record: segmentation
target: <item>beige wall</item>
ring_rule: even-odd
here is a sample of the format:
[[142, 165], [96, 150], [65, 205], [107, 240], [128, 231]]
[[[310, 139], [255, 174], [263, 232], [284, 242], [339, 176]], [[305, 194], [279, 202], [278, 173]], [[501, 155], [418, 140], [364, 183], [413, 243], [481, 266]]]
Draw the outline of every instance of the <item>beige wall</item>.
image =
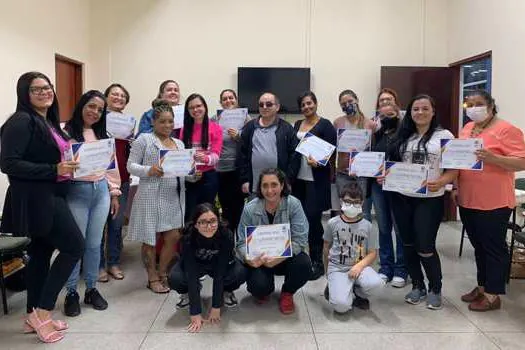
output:
[[[45, 1], [29, 0], [19, 0], [15, 1], [2, 1], [0, 12], [0, 124], [14, 111], [16, 104], [16, 83], [19, 76], [25, 72], [35, 70], [45, 73], [53, 82], [55, 77], [55, 53], [86, 63], [85, 72], [85, 85], [89, 84], [91, 75], [89, 60], [89, 48], [87, 44], [89, 40], [89, 2], [82, 0], [49, 0]], [[7, 180], [3, 173], [0, 177], [0, 207], [3, 207], [3, 196], [7, 187]]]
[[312, 68], [312, 89], [318, 94], [321, 114], [332, 119], [339, 114], [337, 95], [342, 89], [352, 88], [359, 94], [365, 114], [371, 113], [379, 83], [380, 65], [447, 65], [446, 2], [439, 0], [399, 0], [395, 1], [375, 0], [255, 0], [249, 1], [227, 0], [218, 1], [210, 0], [132, 0], [93, 0], [92, 23], [99, 39], [92, 49], [104, 56], [108, 53], [107, 60], [99, 62], [94, 80], [104, 87], [111, 81], [120, 82], [128, 88], [132, 96], [128, 111], [138, 116], [149, 107], [161, 81], [170, 78], [180, 82], [183, 98], [193, 92], [202, 93], [207, 99], [211, 110], [216, 110], [219, 91], [229, 87], [236, 88], [237, 66], [308, 66]]
[[448, 0], [449, 9], [448, 13], [450, 34], [448, 45], [448, 59], [451, 63], [492, 49], [492, 92], [500, 109], [500, 116], [508, 120], [521, 128], [525, 128], [525, 120], [523, 116], [523, 83], [525, 76], [523, 68], [525, 53], [525, 45], [523, 41], [525, 34], [525, 1], [521, 0]]

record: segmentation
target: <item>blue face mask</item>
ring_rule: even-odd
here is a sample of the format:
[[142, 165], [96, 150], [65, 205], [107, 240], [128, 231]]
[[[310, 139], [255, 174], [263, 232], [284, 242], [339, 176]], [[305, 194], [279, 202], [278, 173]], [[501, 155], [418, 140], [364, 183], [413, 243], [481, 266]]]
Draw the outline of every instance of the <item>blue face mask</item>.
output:
[[342, 107], [342, 111], [347, 115], [353, 116], [354, 115], [357, 113], [357, 104], [355, 103], [350, 103], [352, 104], [347, 104], [343, 106]]

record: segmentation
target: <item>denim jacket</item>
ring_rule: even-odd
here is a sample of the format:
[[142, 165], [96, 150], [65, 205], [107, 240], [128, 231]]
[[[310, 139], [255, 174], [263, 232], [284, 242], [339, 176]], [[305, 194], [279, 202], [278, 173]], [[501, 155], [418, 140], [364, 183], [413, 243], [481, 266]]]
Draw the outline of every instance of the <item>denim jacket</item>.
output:
[[[283, 197], [275, 215], [273, 224], [280, 224], [289, 223], [291, 232], [292, 250], [293, 256], [303, 252], [308, 253], [308, 237], [309, 225], [306, 217], [299, 200], [290, 195]], [[269, 220], [264, 205], [264, 199], [256, 198], [245, 204], [241, 217], [237, 232], [236, 248], [238, 257], [244, 261], [246, 254], [246, 242], [245, 229], [247, 226], [270, 225]]]

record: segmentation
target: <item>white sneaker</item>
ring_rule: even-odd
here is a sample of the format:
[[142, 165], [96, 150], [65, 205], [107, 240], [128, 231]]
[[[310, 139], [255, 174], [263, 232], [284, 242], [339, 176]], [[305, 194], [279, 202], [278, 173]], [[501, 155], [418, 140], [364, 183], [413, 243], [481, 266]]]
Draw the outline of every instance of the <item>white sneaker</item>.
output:
[[190, 303], [188, 294], [186, 293], [184, 294], [180, 294], [180, 298], [178, 304], [177, 302], [176, 306], [178, 309], [183, 309], [189, 306]]
[[386, 284], [388, 281], [388, 276], [384, 275], [386, 274], [380, 273], [379, 272], [379, 276]]
[[207, 279], [207, 275], [204, 275], [200, 277], [199, 280], [200, 282], [201, 280], [201, 282], [206, 280]]
[[397, 276], [394, 276], [391, 282], [391, 285], [392, 287], [401, 288], [405, 287], [406, 283], [406, 280], [401, 277]]

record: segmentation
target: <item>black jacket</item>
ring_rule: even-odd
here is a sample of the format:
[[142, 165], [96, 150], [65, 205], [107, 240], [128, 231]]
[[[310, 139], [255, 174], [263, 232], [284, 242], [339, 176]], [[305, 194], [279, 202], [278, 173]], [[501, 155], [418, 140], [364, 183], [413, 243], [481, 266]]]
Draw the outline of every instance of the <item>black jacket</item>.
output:
[[[295, 151], [298, 141], [295, 135], [293, 127], [287, 122], [278, 116], [276, 133], [277, 147], [277, 167], [284, 172], [291, 183], [296, 177], [300, 164], [300, 159]], [[253, 176], [251, 160], [252, 160], [253, 136], [255, 129], [256, 123], [258, 123], [260, 116], [248, 122], [244, 127], [241, 136], [241, 146], [237, 164], [239, 171], [241, 183], [250, 182], [250, 189], [253, 184]]]
[[44, 236], [48, 234], [52, 227], [55, 214], [55, 196], [65, 196], [65, 185], [57, 184], [57, 165], [61, 159], [60, 151], [44, 119], [40, 116], [24, 112], [17, 112], [7, 120], [1, 129], [0, 134], [1, 141], [0, 170], [8, 176], [9, 184], [4, 205], [1, 231], [12, 233], [19, 236]]
[[[316, 192], [316, 198], [319, 202], [317, 204], [319, 209], [323, 211], [327, 210], [331, 208], [331, 184], [334, 173], [335, 165], [335, 158], [336, 152], [335, 150], [329, 162], [326, 166], [311, 167], [314, 180]], [[319, 121], [309, 132], [314, 135], [335, 146], [337, 146], [337, 133], [332, 123], [328, 120], [322, 117]], [[302, 120], [298, 120], [294, 125], [294, 130], [296, 134], [299, 130]]]

